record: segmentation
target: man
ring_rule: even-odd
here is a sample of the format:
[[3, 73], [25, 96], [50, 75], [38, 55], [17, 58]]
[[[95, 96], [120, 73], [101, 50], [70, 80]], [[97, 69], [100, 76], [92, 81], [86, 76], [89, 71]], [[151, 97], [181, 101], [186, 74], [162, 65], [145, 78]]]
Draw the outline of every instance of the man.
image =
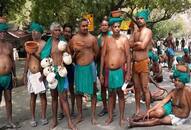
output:
[[[64, 66], [66, 67], [68, 73], [67, 74], [68, 79], [69, 83], [69, 87], [71, 102], [71, 110], [70, 112], [71, 116], [74, 116], [72, 117], [76, 116], [74, 112], [75, 100], [74, 85], [74, 65], [72, 64]], [[63, 29], [63, 36], [67, 43], [69, 44], [70, 40], [72, 37], [72, 26], [68, 24], [64, 24]], [[59, 114], [58, 119], [60, 120], [64, 117], [63, 110], [62, 106], [61, 104], [60, 106], [62, 112]], [[61, 103], [61, 101], [60, 99], [60, 105]]]
[[182, 56], [183, 60], [186, 64], [190, 64], [191, 63], [191, 59], [189, 53], [189, 49], [188, 48], [184, 48], [183, 51], [184, 51], [184, 55]]
[[[101, 60], [100, 74], [100, 78], [102, 83], [104, 82], [103, 69], [106, 66], [109, 70], [108, 84], [109, 96], [109, 102], [108, 111], [109, 115], [107, 120], [106, 121], [106, 125], [109, 125], [113, 120], [113, 114], [112, 116], [115, 97], [115, 93], [118, 95], [119, 103], [120, 116], [120, 120], [119, 122], [120, 126], [123, 126], [125, 122], [124, 118], [124, 114], [125, 104], [124, 94], [121, 88], [124, 82], [129, 82], [130, 78], [130, 66], [131, 68], [130, 62], [130, 58], [129, 43], [127, 37], [121, 35], [120, 32], [120, 25], [121, 19], [119, 18], [111, 18], [110, 21], [111, 28], [113, 33], [111, 37], [107, 37], [105, 41], [104, 45], [102, 49]], [[124, 75], [123, 66], [126, 64], [128, 68], [125, 77], [125, 81], [124, 79]]]
[[[38, 42], [38, 49], [35, 53], [29, 54], [31, 53], [27, 53], [27, 58], [25, 66], [24, 75], [25, 81], [24, 81], [26, 86], [27, 86], [31, 97], [30, 100], [30, 107], [32, 118], [30, 123], [32, 127], [36, 127], [37, 125], [37, 123], [35, 119], [35, 111], [37, 94], [35, 94], [34, 88], [37, 87], [45, 87], [42, 77], [42, 73], [41, 75], [42, 69], [40, 63], [40, 53], [45, 44], [45, 40], [41, 40], [42, 32], [43, 34], [43, 29], [42, 25], [38, 24], [39, 23], [32, 22], [30, 29], [31, 32], [32, 30], [32, 35], [33, 41]], [[44, 125], [48, 124], [48, 120], [46, 118], [47, 98], [46, 100], [46, 91], [44, 91], [39, 93], [40, 97], [41, 105], [41, 124]], [[34, 86], [34, 82], [32, 78], [34, 77], [32, 76], [36, 76], [40, 77], [38, 82], [37, 80], [35, 83], [36, 86]]]
[[135, 88], [135, 92], [136, 110], [135, 117], [140, 115], [140, 104], [141, 94], [143, 94], [146, 99], [145, 98], [146, 104], [146, 110], [149, 110], [150, 106], [150, 94], [148, 86], [149, 80], [149, 68], [148, 64], [149, 64], [148, 52], [152, 39], [152, 32], [148, 27], [147, 29], [146, 23], [148, 19], [149, 14], [148, 10], [143, 10], [139, 12], [138, 13], [136, 17], [137, 17], [138, 28], [135, 31], [133, 35], [132, 39], [129, 40], [133, 41], [132, 49], [133, 51], [132, 57], [133, 65], [133, 77]]
[[[15, 63], [13, 57], [13, 49], [12, 44], [6, 41], [5, 36], [6, 38], [6, 32], [8, 28], [8, 25], [5, 23], [0, 23], [0, 64], [0, 97], [1, 95], [2, 97], [2, 93], [4, 90], [4, 96], [6, 108], [7, 120], [7, 125], [6, 127], [12, 128], [16, 128], [16, 126], [12, 121], [12, 88], [16, 86], [16, 76]], [[13, 75], [13, 79], [12, 78]], [[13, 80], [13, 82], [11, 81]]]
[[182, 52], [185, 46], [185, 40], [186, 39], [182, 38], [181, 42], [181, 46]]
[[168, 59], [167, 61], [168, 65], [168, 70], [170, 71], [172, 69], [173, 59], [175, 54], [174, 53], [174, 43], [172, 35], [172, 33], [169, 33], [167, 39], [166, 37], [167, 48], [166, 52]]
[[79, 32], [75, 35], [72, 38], [69, 45], [70, 45], [70, 52], [73, 56], [75, 64], [75, 69], [74, 80], [76, 88], [75, 89], [76, 94], [76, 98], [78, 114], [76, 123], [78, 123], [82, 121], [83, 120], [82, 111], [82, 98], [83, 94], [86, 94], [91, 95], [91, 101], [92, 115], [91, 120], [92, 124], [96, 124], [97, 123], [96, 120], [95, 112], [96, 106], [96, 88], [94, 84], [95, 80], [95, 72], [94, 60], [96, 60], [98, 53], [98, 46], [96, 37], [95, 37], [88, 32], [88, 20], [86, 19], [82, 19], [79, 26]]
[[[129, 125], [130, 127], [145, 126], [165, 125], [180, 125], [186, 122], [187, 118], [188, 117], [191, 110], [191, 91], [190, 87], [186, 86], [185, 84], [189, 82], [189, 80], [188, 73], [177, 71], [173, 74], [174, 79], [174, 83], [175, 87], [162, 101], [157, 104], [152, 108], [148, 110], [146, 114], [140, 118], [141, 119], [136, 121], [131, 119], [130, 118]], [[147, 117], [148, 119], [148, 120], [146, 119]]]
[[162, 82], [163, 81], [162, 68], [161, 64], [159, 63], [159, 59], [157, 55], [155, 53], [152, 59], [152, 66], [151, 71], [152, 69], [153, 75], [152, 76], [154, 80], [158, 83]]
[[[58, 84], [56, 88], [57, 89], [51, 89], [52, 103], [52, 125], [51, 127], [52, 129], [56, 127], [57, 125], [57, 118], [58, 100], [58, 95], [61, 100], [61, 104], [62, 106], [68, 121], [68, 127], [73, 130], [76, 130], [76, 127], [74, 126], [70, 116], [69, 109], [68, 101], [67, 99], [68, 81], [67, 77], [60, 77], [57, 72], [56, 75], [56, 79], [58, 80]], [[50, 27], [50, 30], [52, 35], [48, 40], [40, 54], [42, 60], [43, 59], [47, 57], [51, 57], [53, 60], [54, 67], [56, 68], [61, 65], [63, 65], [63, 59], [62, 61], [63, 52], [58, 49], [58, 44], [60, 40], [64, 40], [63, 39], [61, 36], [62, 27], [61, 26], [59, 23], [53, 22]]]
[[179, 41], [177, 37], [175, 42], [176, 44], [176, 51], [178, 51], [179, 43]]
[[[110, 31], [109, 30], [109, 24], [107, 20], [103, 20], [101, 23], [101, 32], [99, 36], [98, 37], [98, 44], [100, 52], [98, 56], [99, 58], [101, 55], [101, 50], [105, 42], [105, 40], [107, 37], [112, 35]], [[101, 84], [101, 96], [103, 104], [103, 108], [101, 112], [98, 115], [101, 117], [108, 113], [106, 94], [107, 80], [105, 79], [109, 76], [105, 77], [104, 82], [105, 83]], [[98, 77], [100, 73], [100, 61], [101, 63], [100, 59], [98, 59], [97, 66], [97, 73]]]

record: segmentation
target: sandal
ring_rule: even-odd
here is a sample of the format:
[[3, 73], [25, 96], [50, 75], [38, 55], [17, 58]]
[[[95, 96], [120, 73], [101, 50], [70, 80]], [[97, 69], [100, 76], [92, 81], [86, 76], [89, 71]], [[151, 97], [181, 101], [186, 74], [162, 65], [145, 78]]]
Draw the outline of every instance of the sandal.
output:
[[48, 124], [48, 120], [45, 118], [46, 119], [41, 119], [41, 125], [43, 126]]
[[37, 126], [37, 122], [34, 120], [30, 122], [30, 124], [32, 127], [36, 127]]

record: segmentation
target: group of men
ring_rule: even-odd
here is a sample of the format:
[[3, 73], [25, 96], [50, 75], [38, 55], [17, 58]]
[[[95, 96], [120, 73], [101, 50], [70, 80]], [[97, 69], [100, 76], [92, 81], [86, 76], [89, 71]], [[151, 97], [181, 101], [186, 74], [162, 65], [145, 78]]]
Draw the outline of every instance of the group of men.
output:
[[[184, 118], [188, 117], [191, 107], [190, 93], [191, 89], [185, 86], [184, 77], [175, 76], [175, 87], [164, 100], [153, 108], [150, 108], [151, 98], [148, 84], [149, 82], [149, 64], [150, 62], [148, 52], [151, 47], [152, 41], [152, 32], [146, 25], [149, 14], [148, 10], [141, 10], [136, 16], [137, 27], [135, 27], [130, 39], [120, 34], [120, 26], [121, 18], [110, 18], [108, 21], [104, 19], [101, 23], [101, 33], [97, 38], [88, 32], [88, 19], [81, 19], [79, 26], [79, 32], [73, 36], [71, 34], [72, 28], [69, 26], [62, 27], [59, 23], [53, 22], [50, 27], [51, 35], [47, 42], [43, 41], [41, 38], [43, 31], [43, 29], [41, 25], [37, 23], [32, 23], [31, 28], [33, 41], [38, 42], [38, 50], [34, 53], [28, 53], [27, 55], [24, 76], [24, 80], [31, 97], [30, 102], [30, 106], [32, 119], [30, 123], [33, 127], [37, 126], [37, 122], [35, 118], [35, 107], [37, 95], [34, 93], [31, 75], [40, 75], [38, 84], [40, 88], [42, 83], [46, 85], [45, 77], [42, 72], [42, 68], [40, 62], [43, 58], [52, 57], [54, 66], [58, 66], [63, 65], [62, 51], [58, 49], [58, 44], [61, 39], [67, 42], [67, 52], [73, 57], [73, 64], [66, 66], [68, 74], [65, 78], [55, 75], [59, 85], [54, 89], [50, 89], [52, 100], [52, 118], [51, 129], [53, 129], [57, 126], [58, 100], [58, 96], [60, 102], [61, 110], [67, 118], [69, 128], [73, 130], [77, 129], [75, 125], [76, 124], [83, 121], [82, 104], [82, 98], [85, 93], [91, 96], [91, 107], [92, 111], [91, 120], [92, 124], [97, 124], [96, 115], [96, 94], [98, 90], [96, 85], [97, 75], [101, 83], [101, 92], [103, 104], [103, 109], [99, 114], [100, 117], [108, 113], [108, 117], [105, 123], [108, 125], [113, 121], [113, 113], [116, 101], [116, 96], [118, 96], [119, 104], [119, 110], [120, 114], [119, 119], [119, 125], [123, 126], [127, 123], [127, 119], [124, 117], [125, 103], [124, 93], [122, 87], [124, 83], [129, 83], [131, 79], [133, 80], [135, 93], [135, 104], [136, 108], [133, 117], [129, 119], [129, 127], [161, 124], [173, 124], [173, 118], [169, 118], [172, 116], [164, 116], [165, 110], [162, 105], [171, 104], [172, 110], [169, 114], [177, 118]], [[12, 122], [11, 98], [12, 80], [12, 74], [14, 81], [16, 76], [15, 70], [15, 66], [12, 54], [12, 46], [3, 39], [7, 28], [3, 28], [7, 23], [0, 23], [0, 58], [0, 94], [4, 89], [8, 122], [11, 127], [16, 127]], [[41, 107], [41, 124], [44, 125], [49, 124], [46, 115], [47, 102], [45, 90], [38, 94], [40, 95]], [[141, 111], [140, 101], [144, 95], [145, 99], [146, 109], [144, 116]], [[75, 123], [71, 120], [71, 116], [74, 115], [74, 108], [75, 100], [76, 98], [77, 114]], [[70, 92], [72, 108], [70, 112], [67, 96], [68, 89]], [[107, 104], [106, 93], [107, 88], [109, 93], [109, 100]], [[144, 119], [148, 117], [148, 121]], [[8, 84], [7, 81], [11, 81]]]

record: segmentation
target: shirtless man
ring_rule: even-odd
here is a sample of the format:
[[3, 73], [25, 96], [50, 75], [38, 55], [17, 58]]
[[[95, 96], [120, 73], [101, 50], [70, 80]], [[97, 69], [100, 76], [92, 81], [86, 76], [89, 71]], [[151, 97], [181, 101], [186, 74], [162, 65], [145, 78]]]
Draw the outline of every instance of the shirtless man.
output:
[[[58, 100], [58, 95], [61, 100], [61, 104], [67, 118], [68, 122], [68, 127], [73, 130], [76, 130], [76, 127], [74, 126], [70, 116], [69, 107], [67, 96], [68, 86], [68, 81], [67, 77], [61, 77], [58, 75], [56, 75], [56, 79], [58, 80], [58, 84], [56, 88], [57, 89], [51, 89], [52, 103], [52, 124], [51, 129], [55, 128], [57, 125], [57, 118]], [[58, 49], [58, 44], [60, 40], [63, 40], [61, 36], [62, 26], [58, 23], [55, 22], [51, 24], [50, 29], [52, 35], [48, 40], [43, 49], [41, 52], [41, 59], [48, 57], [50, 57], [53, 59], [53, 63], [55, 67], [62, 65], [63, 65], [62, 56], [63, 56], [63, 52], [59, 50]]]
[[[72, 64], [68, 65], [65, 65], [66, 68], [68, 73], [67, 74], [69, 85], [70, 96], [71, 102], [71, 110], [70, 112], [71, 116], [75, 117], [76, 115], [74, 111], [75, 105], [75, 100], [74, 85], [74, 65]], [[72, 37], [72, 26], [68, 24], [64, 24], [63, 27], [63, 36], [67, 43], [68, 45]], [[64, 115], [62, 105], [60, 105], [61, 111], [58, 116], [58, 118], [59, 120], [63, 119]]]
[[[109, 69], [108, 85], [109, 95], [109, 103], [108, 110], [109, 116], [107, 120], [106, 121], [106, 125], [109, 125], [113, 120], [113, 114], [112, 116], [113, 111], [113, 107], [115, 95], [115, 93], [117, 93], [119, 101], [120, 119], [119, 123], [121, 127], [122, 126], [123, 126], [125, 122], [124, 115], [125, 103], [124, 94], [121, 88], [124, 82], [129, 82], [130, 78], [130, 57], [129, 44], [128, 39], [124, 36], [120, 35], [120, 24], [121, 20], [120, 19], [116, 20], [114, 20], [118, 18], [114, 18], [110, 19], [110, 22], [112, 30], [113, 33], [111, 37], [107, 37], [105, 41], [104, 45], [102, 49], [101, 60], [100, 77], [102, 84], [104, 81], [103, 71], [104, 65]], [[122, 68], [125, 64], [126, 63], [128, 68], [125, 77], [125, 81], [124, 78], [124, 73]]]
[[[107, 20], [103, 20], [101, 23], [101, 32], [99, 36], [98, 37], [98, 44], [100, 51], [98, 52], [100, 52], [98, 56], [98, 57], [101, 57], [101, 50], [104, 44], [104, 42], [106, 38], [107, 37], [112, 35], [111, 32], [110, 30], [109, 32], [109, 24]], [[103, 104], [103, 108], [102, 110], [98, 115], [101, 117], [108, 113], [107, 105], [106, 96], [107, 96], [106, 93], [106, 88], [108, 83], [106, 83], [107, 81], [105, 76], [104, 82], [105, 83], [101, 84], [101, 96]], [[97, 74], [99, 77], [100, 69], [100, 65], [101, 59], [99, 58], [97, 64]]]
[[183, 51], [184, 51], [184, 55], [182, 56], [183, 60], [186, 64], [190, 64], [191, 62], [191, 58], [189, 54], [189, 49], [188, 48], [184, 48]]
[[162, 68], [161, 64], [159, 63], [159, 59], [157, 55], [155, 53], [152, 60], [153, 61], [152, 65], [152, 69], [151, 67], [153, 74], [152, 76], [154, 80], [158, 83], [163, 81]]
[[96, 117], [95, 113], [96, 105], [96, 88], [94, 84], [95, 80], [94, 81], [95, 76], [94, 71], [95, 67], [93, 64], [94, 60], [96, 60], [98, 52], [98, 46], [96, 37], [95, 37], [88, 32], [88, 22], [86, 19], [82, 19], [79, 29], [79, 33], [78, 33], [72, 37], [70, 44], [70, 53], [73, 55], [75, 64], [75, 72], [74, 76], [75, 82], [76, 89], [75, 87], [76, 94], [76, 98], [78, 114], [76, 123], [78, 123], [82, 121], [83, 120], [82, 111], [82, 98], [83, 94], [87, 94], [91, 95], [92, 100], [91, 101], [92, 115], [91, 120], [92, 124], [96, 124]]
[[[16, 128], [16, 126], [12, 121], [12, 88], [16, 86], [16, 76], [15, 63], [13, 57], [13, 49], [12, 44], [8, 43], [5, 39], [7, 28], [8, 30], [8, 25], [5, 23], [0, 23], [0, 96], [2, 96], [2, 92], [4, 91], [4, 96], [6, 108], [7, 120], [7, 125], [6, 127], [12, 128]], [[12, 80], [12, 75], [13, 77], [13, 83]]]
[[143, 94], [146, 99], [146, 109], [149, 110], [150, 106], [150, 97], [148, 85], [149, 81], [149, 68], [148, 63], [149, 65], [148, 53], [149, 47], [151, 43], [152, 39], [152, 32], [146, 25], [146, 21], [148, 20], [148, 16], [149, 14], [147, 10], [143, 10], [137, 14], [137, 18], [138, 28], [134, 32], [134, 33], [131, 38], [130, 41], [134, 41], [131, 43], [133, 44], [132, 47], [133, 52], [132, 56], [133, 66], [133, 76], [135, 91], [136, 109], [135, 117], [136, 116], [138, 116], [140, 112], [140, 105], [141, 93]]
[[167, 47], [166, 53], [168, 58], [167, 64], [168, 62], [168, 66], [169, 72], [172, 68], [174, 54], [173, 50], [174, 52], [174, 43], [172, 35], [172, 33], [169, 33], [167, 39], [166, 37]]
[[174, 73], [173, 76], [175, 80], [174, 83], [175, 87], [162, 101], [157, 104], [152, 108], [148, 110], [146, 114], [139, 120], [135, 121], [136, 120], [130, 120], [129, 125], [130, 127], [145, 126], [164, 125], [180, 125], [186, 122], [187, 118], [188, 117], [191, 110], [191, 91], [190, 87], [189, 87], [184, 84], [189, 82], [188, 74], [184, 73], [185, 72], [181, 72], [179, 73]]
[[[30, 80], [30, 76], [32, 75], [36, 75], [38, 74], [40, 78], [39, 77], [39, 82], [36, 82], [37, 85], [38, 83], [38, 87], [45, 87], [43, 82], [42, 75], [41, 76], [42, 69], [40, 63], [40, 53], [45, 44], [45, 41], [43, 40], [41, 40], [42, 32], [43, 34], [43, 29], [42, 25], [33, 22], [30, 28], [32, 32], [32, 35], [33, 41], [40, 43], [38, 45], [38, 50], [34, 53], [33, 54], [27, 53], [27, 58], [25, 66], [24, 75], [24, 82], [27, 87], [31, 97], [30, 100], [30, 108], [32, 116], [31, 122], [30, 123], [32, 127], [36, 127], [37, 125], [37, 123], [35, 119], [35, 111], [37, 94], [34, 93], [33, 84]], [[46, 111], [47, 105], [46, 92], [44, 91], [39, 94], [40, 95], [41, 107], [41, 124], [44, 125], [48, 124], [48, 120], [46, 118]]]

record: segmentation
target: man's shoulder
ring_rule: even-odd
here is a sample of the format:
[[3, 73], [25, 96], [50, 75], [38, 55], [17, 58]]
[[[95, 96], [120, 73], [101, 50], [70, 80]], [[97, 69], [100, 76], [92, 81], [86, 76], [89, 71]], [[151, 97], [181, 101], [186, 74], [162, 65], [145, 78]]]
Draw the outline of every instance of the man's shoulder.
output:
[[151, 33], [152, 35], [152, 30], [148, 28], [144, 28], [142, 31], [144, 32], [142, 33]]

